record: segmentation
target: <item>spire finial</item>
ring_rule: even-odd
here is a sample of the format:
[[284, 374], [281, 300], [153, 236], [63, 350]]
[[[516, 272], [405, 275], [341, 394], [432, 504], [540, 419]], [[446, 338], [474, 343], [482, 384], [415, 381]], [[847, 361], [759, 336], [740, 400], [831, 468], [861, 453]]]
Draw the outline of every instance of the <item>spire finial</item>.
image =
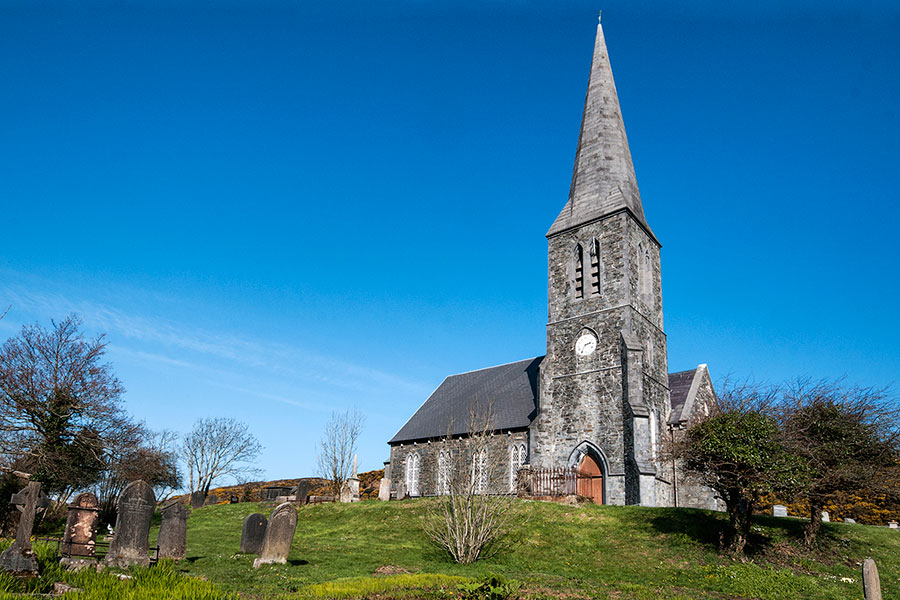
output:
[[598, 23], [599, 25], [602, 21], [602, 10], [599, 10], [598, 13]]

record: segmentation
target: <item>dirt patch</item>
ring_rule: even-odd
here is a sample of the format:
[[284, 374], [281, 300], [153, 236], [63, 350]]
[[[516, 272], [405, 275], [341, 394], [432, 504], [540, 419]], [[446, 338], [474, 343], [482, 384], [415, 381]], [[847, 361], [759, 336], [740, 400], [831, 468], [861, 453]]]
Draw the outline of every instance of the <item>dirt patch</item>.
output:
[[375, 572], [376, 575], [390, 575], [403, 574], [410, 573], [410, 571], [402, 567], [394, 565], [385, 565], [376, 569]]

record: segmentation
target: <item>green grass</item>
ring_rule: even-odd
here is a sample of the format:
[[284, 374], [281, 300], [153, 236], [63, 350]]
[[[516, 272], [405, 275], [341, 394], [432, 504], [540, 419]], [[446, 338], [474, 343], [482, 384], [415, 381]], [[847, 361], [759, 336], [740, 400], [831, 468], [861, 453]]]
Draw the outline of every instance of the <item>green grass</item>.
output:
[[[402, 502], [316, 505], [301, 508], [288, 564], [252, 569], [253, 556], [239, 555], [241, 524], [247, 514], [272, 510], [255, 504], [222, 505], [195, 510], [188, 522], [188, 559], [177, 566], [190, 575], [203, 575], [226, 591], [242, 592], [242, 596], [298, 598], [413, 597], [402, 590], [418, 590], [418, 597], [448, 595], [457, 588], [439, 576], [480, 578], [493, 571], [523, 583], [523, 594], [530, 597], [641, 598], [756, 598], [771, 600], [802, 598], [831, 599], [862, 598], [861, 562], [870, 555], [878, 562], [885, 597], [900, 597], [900, 531], [835, 523], [825, 525], [822, 547], [812, 554], [799, 545], [801, 521], [761, 517], [754, 526], [753, 553], [748, 560], [736, 560], [719, 554], [716, 544], [726, 516], [706, 511], [584, 505], [576, 506], [521, 501], [516, 503], [518, 530], [509, 551], [466, 567], [453, 563], [425, 540], [421, 528], [428, 499]], [[390, 564], [417, 576], [376, 576], [375, 570]]]
[[[862, 598], [861, 562], [871, 555], [878, 563], [885, 598], [900, 597], [900, 531], [835, 523], [825, 524], [820, 549], [807, 553], [800, 544], [802, 521], [761, 517], [755, 521], [751, 556], [740, 560], [719, 554], [716, 544], [726, 516], [705, 511], [632, 507], [576, 506], [520, 501], [515, 503], [517, 530], [509, 550], [469, 566], [458, 565], [428, 543], [420, 528], [429, 499], [386, 503], [371, 501], [354, 504], [326, 504], [302, 507], [288, 563], [252, 569], [253, 557], [238, 554], [243, 517], [253, 512], [269, 513], [272, 509], [255, 504], [218, 505], [195, 510], [188, 522], [188, 559], [130, 571], [133, 579], [122, 581], [113, 572], [68, 574], [55, 565], [48, 547], [37, 546], [42, 566], [42, 578], [23, 583], [0, 573], [0, 600], [22, 592], [47, 592], [53, 581], [63, 580], [85, 591], [65, 596], [79, 600], [154, 599], [234, 600], [238, 597], [314, 600], [365, 598], [395, 599], [462, 600], [473, 581], [494, 572], [521, 584], [520, 595], [532, 599], [571, 598], [648, 599], [828, 599]], [[378, 575], [375, 570], [390, 565], [391, 575]]]

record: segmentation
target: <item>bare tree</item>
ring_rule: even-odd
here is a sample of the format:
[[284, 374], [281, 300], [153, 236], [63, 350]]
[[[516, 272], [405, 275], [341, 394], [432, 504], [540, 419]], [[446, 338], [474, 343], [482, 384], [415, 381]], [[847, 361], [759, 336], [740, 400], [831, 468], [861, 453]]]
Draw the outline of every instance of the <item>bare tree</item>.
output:
[[364, 421], [364, 417], [360, 411], [354, 408], [341, 413], [333, 412], [330, 419], [326, 425], [319, 447], [317, 459], [319, 475], [331, 482], [330, 486], [334, 495], [338, 495], [342, 484], [349, 478], [353, 457], [357, 450], [357, 443]]
[[239, 479], [245, 475], [258, 472], [257, 468], [252, 465], [262, 450], [262, 446], [246, 425], [232, 418], [206, 418], [196, 421], [191, 432], [185, 435], [181, 447], [181, 455], [187, 465], [190, 492], [199, 491], [206, 495], [213, 483], [224, 477], [229, 476]]
[[438, 462], [438, 491], [442, 494], [437, 502], [428, 508], [424, 525], [425, 533], [432, 542], [451, 556], [457, 563], [470, 564], [503, 548], [512, 529], [514, 514], [514, 497], [498, 491], [497, 482], [505, 479], [501, 470], [503, 462], [494, 431], [491, 405], [479, 414], [474, 408], [470, 410], [468, 432], [465, 437], [454, 439], [449, 433], [443, 442], [447, 449]]
[[123, 436], [128, 436], [134, 425], [122, 407], [123, 386], [115, 376], [110, 365], [103, 362], [106, 346], [102, 335], [89, 340], [79, 331], [81, 320], [71, 314], [59, 323], [51, 321], [51, 327], [46, 329], [37, 324], [24, 326], [18, 335], [7, 340], [0, 349], [0, 464], [4, 471], [29, 473], [42, 482], [46, 489], [59, 495], [63, 502], [73, 490], [97, 481], [108, 464], [110, 448], [115, 447]]

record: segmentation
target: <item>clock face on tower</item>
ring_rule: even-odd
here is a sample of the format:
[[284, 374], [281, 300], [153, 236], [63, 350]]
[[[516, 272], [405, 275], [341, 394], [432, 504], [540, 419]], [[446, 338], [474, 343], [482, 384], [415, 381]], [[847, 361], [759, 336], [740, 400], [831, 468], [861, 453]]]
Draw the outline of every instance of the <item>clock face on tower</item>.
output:
[[586, 331], [580, 335], [575, 344], [575, 351], [578, 356], [586, 356], [591, 354], [596, 350], [597, 344], [597, 337], [592, 333]]

